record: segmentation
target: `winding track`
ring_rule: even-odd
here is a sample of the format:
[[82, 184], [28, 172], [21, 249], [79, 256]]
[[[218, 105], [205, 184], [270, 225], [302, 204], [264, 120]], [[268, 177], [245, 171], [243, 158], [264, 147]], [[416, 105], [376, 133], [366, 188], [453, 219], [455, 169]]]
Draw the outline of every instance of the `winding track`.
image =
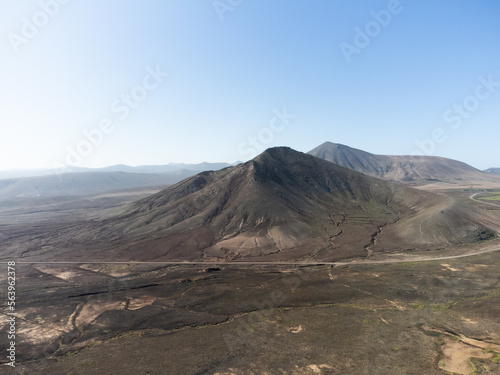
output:
[[[161, 265], [236, 265], [249, 266], [262, 265], [275, 266], [279, 265], [294, 266], [312, 266], [321, 265], [340, 266], [351, 265], [374, 264], [392, 264], [397, 263], [420, 262], [438, 261], [469, 257], [493, 252], [500, 251], [500, 247], [494, 247], [483, 250], [464, 254], [439, 257], [415, 258], [397, 259], [373, 261], [366, 260], [335, 262], [265, 262], [267, 261], [255, 262], [231, 261], [227, 262], [207, 261], [208, 262], [196, 261], [109, 261], [105, 262], [67, 261], [16, 261], [16, 264], [124, 264], [133, 265], [138, 264]], [[7, 262], [0, 262], [6, 264]]]
[[470, 194], [469, 199], [470, 199], [476, 202], [478, 202], [484, 204], [490, 205], [498, 207], [500, 207], [500, 205], [498, 204], [487, 202], [476, 199], [474, 198], [480, 193], [475, 193], [471, 195]]

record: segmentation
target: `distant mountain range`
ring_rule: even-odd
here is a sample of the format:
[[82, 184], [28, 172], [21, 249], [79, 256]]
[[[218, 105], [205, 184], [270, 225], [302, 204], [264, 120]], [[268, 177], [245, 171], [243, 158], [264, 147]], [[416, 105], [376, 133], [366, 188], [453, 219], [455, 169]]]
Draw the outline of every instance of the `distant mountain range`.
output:
[[[369, 255], [376, 252], [409, 249], [423, 249], [476, 241], [493, 235], [485, 224], [491, 218], [478, 211], [474, 205], [459, 205], [446, 196], [419, 190], [382, 180], [285, 147], [270, 149], [248, 162], [218, 171], [207, 171], [188, 178], [156, 194], [109, 213], [107, 219], [74, 226], [65, 236], [55, 233], [51, 245], [55, 249], [86, 249], [81, 254], [86, 257], [94, 250], [112, 259], [149, 260], [229, 260], [244, 259], [277, 260], [305, 259], [330, 260]], [[77, 252], [71, 251], [72, 260], [78, 257]], [[30, 244], [31, 248], [37, 249], [37, 244]]]
[[[140, 188], [150, 186], [162, 188], [204, 171], [219, 170], [233, 165], [226, 163], [201, 163], [195, 164], [171, 163], [164, 165], [149, 165], [133, 167], [125, 165], [118, 165], [95, 169], [75, 167], [64, 168], [58, 171], [63, 173], [55, 174], [53, 169], [0, 172], [0, 202], [17, 197], [38, 197], [73, 196], [99, 194], [110, 190]], [[491, 168], [483, 172], [459, 161], [433, 156], [400, 156], [376, 155], [340, 144], [326, 142], [310, 151], [308, 154], [367, 175], [414, 186], [442, 183], [464, 186], [481, 186], [487, 183], [497, 183], [500, 187], [500, 168]]]
[[177, 163], [171, 163], [163, 165], [153, 165], [135, 166], [135, 167], [122, 164], [100, 168], [89, 168], [70, 166], [62, 168], [58, 170], [54, 169], [32, 169], [20, 170], [0, 171], [0, 179], [30, 177], [43, 176], [67, 173], [105, 172], [116, 172], [139, 173], [151, 173], [158, 174], [183, 171], [192, 171], [196, 173], [208, 170], [218, 170], [238, 163], [212, 163], [204, 162], [202, 163], [193, 164]]
[[377, 155], [343, 145], [330, 142], [326, 142], [308, 152], [309, 154], [353, 170], [369, 175], [392, 181], [415, 185], [420, 185], [438, 182], [464, 185], [469, 184], [481, 184], [485, 182], [494, 181], [500, 184], [500, 179], [494, 177], [460, 161], [434, 156], [409, 156]]
[[43, 197], [64, 196], [97, 194], [114, 189], [125, 189], [149, 186], [164, 186], [175, 183], [189, 176], [190, 174], [181, 174], [177, 175], [163, 174], [149, 174], [114, 172], [89, 172], [85, 173], [74, 173], [55, 175], [0, 180], [0, 200], [10, 199], [18, 197]]
[[[216, 170], [230, 166], [226, 163], [202, 163], [198, 164], [174, 164], [154, 166], [131, 167], [123, 165], [119, 165], [105, 168], [95, 169], [77, 168], [71, 173], [67, 173], [0, 179], [0, 201], [20, 197], [45, 197], [64, 196], [97, 194], [116, 189], [127, 189], [151, 186], [155, 186], [160, 189], [180, 181], [197, 173], [207, 170]], [[47, 173], [52, 170], [39, 171], [39, 173]], [[25, 173], [31, 173], [35, 171]]]
[[484, 172], [493, 174], [498, 175], [500, 175], [500, 168], [490, 168], [484, 171]]
[[158, 174], [175, 172], [179, 172], [183, 173], [189, 171], [198, 173], [203, 171], [212, 170], [218, 170], [237, 164], [235, 163], [231, 164], [227, 163], [212, 163], [204, 162], [202, 163], [193, 164], [177, 163], [171, 163], [164, 165], [149, 165], [132, 167], [125, 165], [118, 165], [101, 168], [95, 171], [104, 172], [117, 172], [140, 173], [153, 173]]

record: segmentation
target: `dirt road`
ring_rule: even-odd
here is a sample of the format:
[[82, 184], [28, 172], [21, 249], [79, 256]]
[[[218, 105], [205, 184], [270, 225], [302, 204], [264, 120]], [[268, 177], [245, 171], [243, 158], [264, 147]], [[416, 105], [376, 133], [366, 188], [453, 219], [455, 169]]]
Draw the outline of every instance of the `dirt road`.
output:
[[469, 200], [470, 199], [476, 202], [480, 203], [494, 206], [499, 207], [500, 207], [500, 205], [498, 204], [487, 202], [476, 199], [474, 197], [481, 193], [475, 193], [470, 196], [469, 195]]
[[[16, 264], [106, 264], [121, 264], [134, 265], [138, 264], [161, 265], [199, 265], [214, 266], [231, 265], [252, 266], [256, 265], [277, 266], [281, 265], [290, 266], [308, 266], [325, 265], [338, 266], [351, 265], [374, 264], [389, 264], [411, 262], [423, 262], [447, 260], [474, 256], [493, 252], [500, 251], [500, 246], [496, 243], [486, 247], [482, 250], [456, 255], [452, 255], [440, 257], [409, 257], [402, 259], [374, 260], [361, 260], [334, 262], [304, 261], [306, 262], [268, 262], [264, 261], [258, 262], [246, 261], [231, 261], [227, 262], [213, 261], [123, 261], [111, 261], [101, 262], [97, 261], [93, 262], [77, 261], [16, 261]], [[0, 263], [6, 264], [8, 262], [5, 261]]]

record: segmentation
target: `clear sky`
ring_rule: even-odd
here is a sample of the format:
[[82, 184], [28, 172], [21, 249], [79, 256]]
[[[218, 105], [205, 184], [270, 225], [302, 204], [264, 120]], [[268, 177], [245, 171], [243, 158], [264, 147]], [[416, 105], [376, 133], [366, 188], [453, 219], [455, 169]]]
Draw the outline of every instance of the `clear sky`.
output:
[[88, 167], [99, 167], [122, 163], [132, 165], [247, 160], [269, 147], [284, 145], [306, 152], [327, 140], [379, 154], [430, 154], [462, 160], [480, 169], [500, 166], [500, 2], [496, 0], [403, 0], [399, 1], [333, 0], [38, 0], [8, 1], [0, 1], [0, 170], [16, 168], [40, 168], [70, 164]]

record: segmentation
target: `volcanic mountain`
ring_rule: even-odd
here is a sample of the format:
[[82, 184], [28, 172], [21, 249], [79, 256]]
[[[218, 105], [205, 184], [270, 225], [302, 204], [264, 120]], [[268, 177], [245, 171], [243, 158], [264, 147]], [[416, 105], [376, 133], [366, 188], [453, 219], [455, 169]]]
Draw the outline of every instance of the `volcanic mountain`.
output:
[[296, 260], [301, 259], [332, 260], [369, 255], [374, 252], [446, 246], [451, 244], [475, 241], [488, 231], [470, 206], [464, 208], [444, 196], [414, 189], [365, 175], [289, 148], [281, 147], [269, 149], [250, 161], [218, 171], [204, 172], [178, 183], [156, 194], [121, 208], [121, 212], [113, 212], [105, 219], [75, 226], [63, 240], [44, 244], [46, 248], [66, 249], [73, 260], [86, 258], [124, 260]]
[[392, 181], [415, 185], [419, 185], [440, 182], [463, 185], [490, 183], [500, 184], [500, 179], [459, 161], [435, 156], [412, 156], [390, 155], [377, 155], [343, 145], [329, 142], [325, 142], [307, 153], [309, 154], [353, 170], [366, 174]]

